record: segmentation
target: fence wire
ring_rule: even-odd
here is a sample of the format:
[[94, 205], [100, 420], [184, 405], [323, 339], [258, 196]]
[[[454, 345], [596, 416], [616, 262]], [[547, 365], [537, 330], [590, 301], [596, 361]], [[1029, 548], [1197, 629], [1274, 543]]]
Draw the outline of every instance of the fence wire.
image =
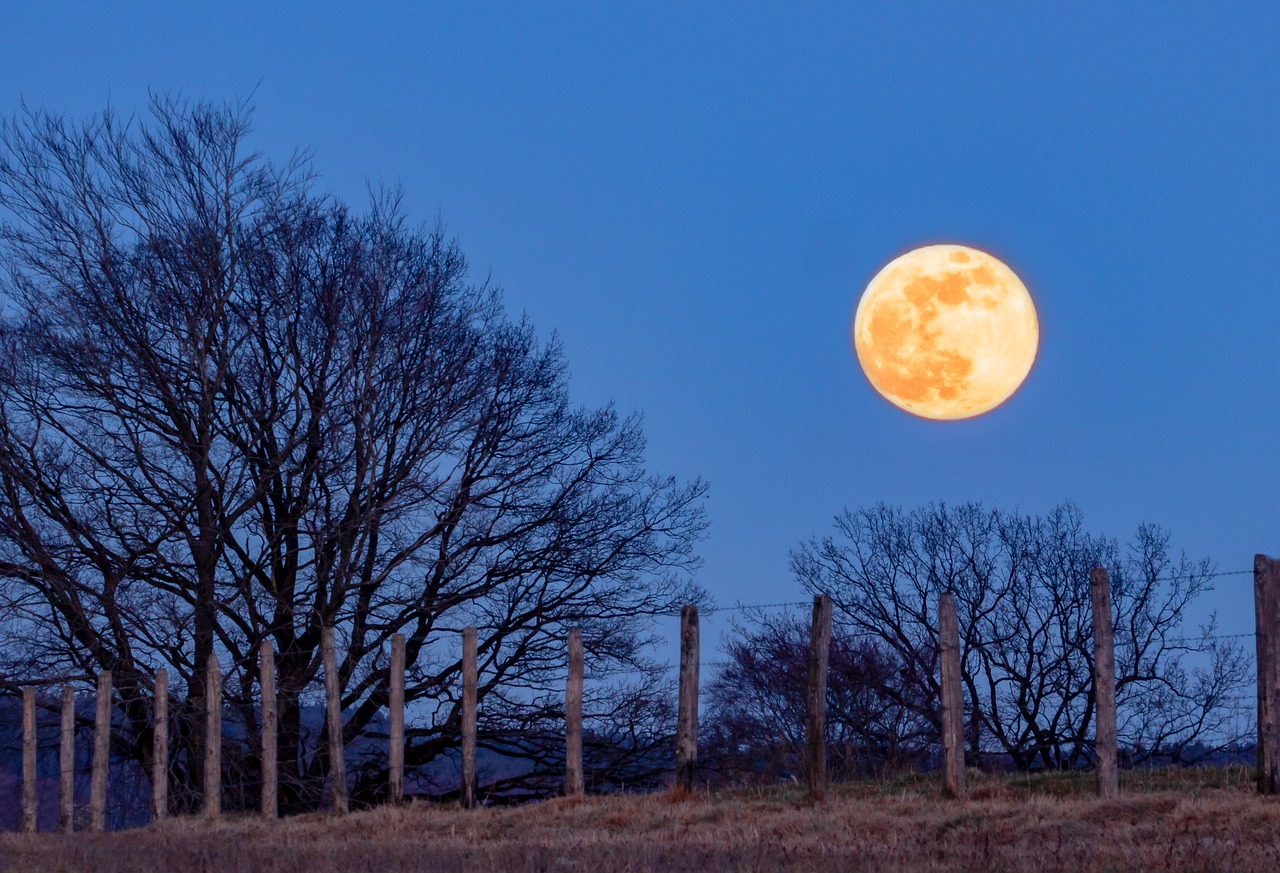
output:
[[[812, 601], [786, 601], [782, 602], [755, 604], [743, 604], [739, 603], [731, 606], [712, 606], [706, 607], [701, 610], [704, 614], [710, 615], [722, 612], [742, 612], [761, 609], [786, 608], [798, 608], [812, 605]], [[1216, 571], [1200, 578], [1208, 579], [1231, 576], [1256, 575], [1256, 569], [1231, 571]], [[1158, 576], [1151, 578], [1144, 578], [1144, 581], [1158, 582], [1169, 581], [1177, 581], [1185, 576]], [[668, 613], [673, 616], [679, 616], [679, 612]]]
[[[780, 602], [705, 607], [701, 610], [704, 615], [710, 616], [722, 613], [735, 613], [774, 609], [799, 608], [812, 606], [812, 601], [784, 601]], [[1165, 643], [1175, 645], [1187, 645], [1211, 641], [1250, 639], [1257, 637], [1256, 632], [1227, 634], [1214, 634], [1203, 636], [1168, 638]], [[1246, 570], [1224, 571], [1215, 571], [1200, 578], [1207, 579], [1241, 576], [1257, 576], [1257, 571], [1251, 568]], [[719, 668], [733, 665], [731, 661], [719, 660], [698, 663], [700, 667]], [[1174, 581], [1186, 577], [1166, 575], [1146, 579], [1146, 581], [1161, 582]], [[857, 637], [879, 637], [876, 633], [863, 631], [851, 635]], [[668, 664], [664, 667], [668, 670], [675, 670], [678, 665]], [[673, 617], [678, 617], [680, 613], [669, 613]]]

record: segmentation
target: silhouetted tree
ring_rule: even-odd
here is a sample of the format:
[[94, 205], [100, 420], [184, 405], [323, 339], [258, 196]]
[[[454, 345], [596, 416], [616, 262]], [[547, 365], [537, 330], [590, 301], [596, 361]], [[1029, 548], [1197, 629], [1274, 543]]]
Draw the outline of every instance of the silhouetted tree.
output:
[[1212, 564], [1171, 554], [1168, 533], [1145, 524], [1127, 547], [1084, 531], [1080, 510], [1066, 503], [1042, 517], [984, 509], [977, 503], [954, 507], [933, 505], [908, 513], [882, 504], [838, 516], [835, 535], [807, 542], [792, 553], [792, 569], [806, 591], [831, 594], [838, 624], [850, 633], [868, 635], [895, 667], [900, 703], [938, 728], [936, 605], [940, 591], [954, 591], [959, 615], [970, 752], [1002, 752], [1019, 768], [1071, 768], [1091, 761], [1094, 705], [1089, 570], [1096, 565], [1108, 568], [1112, 579], [1120, 738], [1136, 760], [1154, 756], [1187, 763], [1239, 739], [1239, 714], [1250, 671], [1241, 647], [1216, 639], [1216, 618], [1195, 630], [1184, 627], [1188, 606], [1212, 588]]
[[[155, 99], [150, 125], [104, 115], [80, 126], [37, 111], [5, 124], [0, 143], [0, 294], [0, 668], [9, 684], [57, 674], [88, 682], [102, 669], [114, 670], [124, 715], [120, 740], [145, 764], [151, 750], [149, 685], [156, 666], [169, 667], [178, 696], [174, 803], [193, 806], [200, 795], [202, 677], [209, 657], [223, 662], [228, 704], [243, 726], [226, 731], [232, 777], [251, 805], [257, 769], [256, 647], [269, 639], [278, 653], [282, 804], [293, 811], [319, 804], [328, 763], [323, 728], [303, 715], [317, 684], [320, 627], [338, 627], [346, 741], [375, 736], [388, 693], [386, 668], [391, 634], [408, 636], [409, 766], [427, 764], [455, 746], [459, 725], [459, 630], [478, 626], [483, 741], [509, 751], [504, 732], [547, 703], [564, 678], [564, 628], [580, 624], [594, 675], [638, 669], [639, 683], [596, 688], [587, 700], [588, 722], [645, 702], [661, 677], [645, 654], [653, 618], [702, 597], [690, 578], [702, 529], [705, 486], [647, 473], [639, 418], [571, 405], [562, 351], [504, 313], [498, 289], [469, 281], [464, 256], [442, 230], [411, 227], [396, 193], [376, 192], [364, 213], [315, 192], [306, 159], [275, 165], [247, 150], [248, 109]], [[383, 779], [376, 767], [363, 770], [356, 798], [375, 798]]]

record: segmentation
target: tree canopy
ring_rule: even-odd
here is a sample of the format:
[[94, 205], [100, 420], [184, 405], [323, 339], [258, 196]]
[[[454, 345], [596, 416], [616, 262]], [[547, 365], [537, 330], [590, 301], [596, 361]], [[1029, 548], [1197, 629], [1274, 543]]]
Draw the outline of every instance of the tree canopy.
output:
[[[595, 676], [626, 668], [634, 680], [587, 697], [588, 723], [645, 697], [661, 676], [645, 654], [653, 618], [703, 596], [693, 582], [707, 486], [648, 472], [640, 417], [572, 404], [563, 350], [505, 312], [499, 288], [470, 278], [463, 251], [441, 228], [414, 225], [397, 191], [375, 190], [360, 211], [318, 190], [307, 158], [274, 163], [249, 149], [249, 108], [156, 98], [146, 121], [103, 115], [81, 124], [33, 110], [5, 124], [0, 139], [0, 590], [0, 670], [9, 684], [53, 676], [86, 683], [112, 669], [125, 715], [116, 742], [143, 763], [151, 752], [149, 683], [157, 667], [167, 667], [181, 696], [172, 773], [175, 803], [191, 806], [199, 796], [203, 674], [210, 657], [223, 665], [228, 705], [244, 726], [228, 733], [243, 781], [254, 778], [258, 644], [269, 640], [277, 651], [283, 808], [304, 809], [318, 804], [327, 766], [325, 737], [303, 715], [320, 670], [320, 627], [337, 627], [346, 741], [377, 734], [377, 712], [386, 704], [389, 639], [397, 632], [408, 637], [409, 765], [428, 763], [454, 747], [459, 723], [460, 628], [478, 626], [483, 742], [505, 749], [510, 728], [546, 714], [563, 667], [565, 629], [579, 624]], [[355, 797], [374, 795], [384, 781], [366, 771]]]
[[[1127, 545], [1086, 530], [1080, 509], [1067, 502], [1040, 516], [968, 505], [934, 504], [907, 511], [880, 503], [837, 515], [832, 533], [800, 544], [791, 554], [792, 573], [807, 592], [830, 594], [835, 608], [827, 718], [836, 773], [926, 765], [940, 750], [941, 722], [936, 609], [940, 592], [952, 591], [958, 611], [969, 761], [1021, 769], [1074, 768], [1092, 764], [1094, 710], [1092, 616], [1089, 575], [1094, 566], [1106, 567], [1111, 577], [1120, 743], [1127, 760], [1191, 763], [1243, 741], [1252, 722], [1243, 717], [1252, 674], [1250, 660], [1234, 640], [1219, 638], [1212, 613], [1200, 626], [1190, 625], [1191, 608], [1214, 584], [1212, 563], [1174, 553], [1168, 531], [1144, 524]], [[711, 723], [719, 727], [713, 751], [726, 772], [796, 768], [802, 735], [808, 627], [793, 617], [762, 614], [739, 626], [726, 642], [729, 663], [711, 683]]]

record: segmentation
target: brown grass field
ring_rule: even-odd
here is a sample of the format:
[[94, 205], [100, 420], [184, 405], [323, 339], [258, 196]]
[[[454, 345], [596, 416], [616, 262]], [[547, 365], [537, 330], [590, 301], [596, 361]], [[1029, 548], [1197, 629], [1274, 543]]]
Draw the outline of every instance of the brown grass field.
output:
[[318, 813], [269, 826], [255, 819], [230, 817], [211, 825], [195, 820], [172, 820], [158, 827], [100, 835], [0, 834], [0, 871], [150, 872], [155, 871], [305, 873], [328, 871], [593, 871], [933, 871], [1275, 871], [1280, 869], [1280, 799], [1254, 795], [1251, 773], [1239, 768], [1122, 773], [1122, 800], [1103, 803], [1089, 796], [1092, 774], [1059, 774], [1035, 777], [971, 775], [971, 799], [960, 804], [939, 799], [937, 782], [929, 778], [837, 787], [830, 801], [813, 808], [798, 788], [715, 792], [681, 799], [666, 795], [591, 798], [581, 803], [556, 800], [519, 807], [468, 811], [424, 805], [360, 812], [341, 818]]

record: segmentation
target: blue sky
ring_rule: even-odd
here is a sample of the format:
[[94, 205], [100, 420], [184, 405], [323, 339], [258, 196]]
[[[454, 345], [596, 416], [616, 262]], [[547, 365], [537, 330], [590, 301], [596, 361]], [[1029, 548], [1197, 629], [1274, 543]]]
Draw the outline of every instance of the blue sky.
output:
[[[1170, 527], [1177, 545], [1228, 570], [1250, 568], [1253, 552], [1280, 554], [1280, 289], [1275, 281], [1280, 240], [1279, 8], [1271, 4], [1029, 4], [888, 3], [835, 6], [642, 4], [270, 4], [128, 4], [9, 4], [0, 21], [0, 111], [12, 113], [20, 101], [73, 115], [144, 108], [148, 88], [222, 100], [253, 93], [258, 147], [282, 159], [297, 145], [312, 149], [325, 188], [358, 202], [368, 180], [400, 181], [417, 216], [446, 221], [476, 268], [504, 286], [509, 306], [564, 341], [579, 401], [645, 411], [652, 467], [712, 483], [711, 528], [701, 580], [721, 602], [795, 600], [786, 554], [800, 539], [825, 532], [842, 505], [975, 501], [1038, 513], [1067, 497], [1079, 503], [1091, 528], [1125, 539], [1144, 520]], [[915, 245], [946, 240], [986, 248], [1015, 268], [1036, 298], [1042, 330], [1039, 358], [1026, 383], [1004, 407], [972, 421], [936, 424], [909, 417], [878, 397], [861, 375], [850, 343], [850, 318], [864, 284], [888, 259]], [[1253, 630], [1249, 577], [1226, 577], [1212, 600], [1231, 633]]]

